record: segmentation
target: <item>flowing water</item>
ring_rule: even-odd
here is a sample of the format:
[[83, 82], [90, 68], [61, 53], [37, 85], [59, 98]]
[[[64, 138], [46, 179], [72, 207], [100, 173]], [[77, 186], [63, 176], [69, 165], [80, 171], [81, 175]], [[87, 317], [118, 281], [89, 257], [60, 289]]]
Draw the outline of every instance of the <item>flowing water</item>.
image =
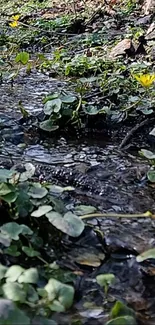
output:
[[[35, 72], [27, 76], [18, 77], [13, 86], [9, 83], [2, 83], [0, 90], [0, 122], [1, 152], [0, 157], [1, 165], [9, 164], [10, 160], [17, 164], [27, 161], [33, 162], [42, 177], [58, 184], [75, 186], [76, 190], [68, 199], [68, 204], [81, 203], [95, 205], [99, 211], [109, 213], [140, 213], [148, 210], [155, 211], [155, 200], [154, 189], [147, 184], [146, 173], [150, 166], [145, 160], [135, 155], [119, 152], [117, 143], [108, 138], [101, 136], [97, 139], [67, 140], [62, 137], [58, 139], [52, 138], [40, 138], [38, 134], [29, 133], [26, 128], [20, 122], [19, 101], [27, 111], [34, 115], [41, 111], [43, 107], [42, 101], [45, 95], [68, 86], [65, 82], [60, 82], [45, 75]], [[89, 324], [103, 324], [106, 312], [101, 304], [102, 296], [101, 292], [97, 295], [98, 291], [90, 278], [99, 273], [114, 273], [119, 278], [112, 290], [111, 303], [114, 298], [122, 298], [134, 307], [136, 311], [140, 313], [141, 317], [149, 317], [147, 324], [154, 324], [154, 317], [153, 313], [154, 305], [154, 293], [150, 283], [153, 279], [155, 267], [151, 265], [151, 270], [141, 269], [135, 259], [136, 254], [153, 247], [155, 243], [154, 235], [155, 227], [155, 221], [149, 218], [129, 219], [104, 218], [91, 221], [92, 225], [98, 225], [104, 236], [104, 240], [94, 254], [99, 255], [104, 247], [108, 250], [109, 258], [97, 267], [83, 269], [84, 277], [81, 277], [78, 285], [79, 299], [72, 314], [54, 316], [61, 324], [63, 316], [63, 324], [67, 324], [80, 319], [82, 324], [87, 324], [89, 318]], [[96, 243], [92, 244], [91, 234], [86, 233], [84, 238], [75, 244], [81, 248], [85, 246], [87, 253], [91, 246], [91, 252], [94, 252]], [[62, 267], [66, 266], [72, 269], [72, 265], [76, 259], [75, 249], [70, 248], [66, 257], [65, 252], [62, 261]], [[95, 300], [95, 306], [90, 304]]]

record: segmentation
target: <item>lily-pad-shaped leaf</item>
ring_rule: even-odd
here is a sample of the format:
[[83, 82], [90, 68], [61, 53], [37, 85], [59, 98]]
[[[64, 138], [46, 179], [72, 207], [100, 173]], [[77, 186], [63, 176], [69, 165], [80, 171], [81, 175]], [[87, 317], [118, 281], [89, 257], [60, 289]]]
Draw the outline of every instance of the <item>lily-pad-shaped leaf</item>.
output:
[[36, 291], [32, 285], [29, 285], [27, 289], [27, 300], [30, 302], [34, 303], [38, 301], [39, 299], [38, 293]]
[[27, 256], [32, 257], [40, 256], [40, 255], [39, 251], [34, 250], [32, 247], [23, 246], [22, 249], [22, 250]]
[[151, 248], [153, 249], [150, 249], [142, 253], [136, 257], [137, 262], [142, 262], [149, 259], [155, 259], [155, 248]]
[[137, 323], [135, 318], [131, 316], [121, 316], [123, 317], [118, 317], [107, 322], [105, 325], [136, 325]]
[[39, 218], [40, 217], [46, 214], [52, 210], [52, 206], [48, 205], [44, 205], [42, 206], [41, 206], [36, 210], [31, 213], [31, 216]]
[[14, 240], [18, 240], [19, 239], [19, 235], [21, 234], [26, 235], [32, 235], [33, 233], [33, 232], [28, 226], [24, 225], [25, 224], [20, 225], [15, 222], [10, 222], [5, 224], [0, 228], [0, 229], [7, 234], [10, 238]]
[[135, 314], [134, 310], [128, 307], [120, 301], [117, 301], [112, 309], [110, 315], [111, 313], [111, 317], [112, 319], [115, 318], [122, 316], [133, 316], [131, 317], [135, 318]]
[[62, 102], [68, 104], [70, 104], [76, 101], [77, 99], [78, 98], [72, 95], [67, 95], [62, 97]]
[[26, 217], [29, 213], [30, 212], [32, 211], [33, 205], [28, 194], [25, 190], [20, 190], [18, 196], [16, 200], [16, 205], [18, 213], [20, 217]]
[[13, 192], [11, 192], [6, 195], [2, 196], [1, 195], [1, 199], [8, 203], [12, 203], [15, 202], [18, 196], [17, 192], [15, 191]]
[[115, 275], [113, 274], [108, 273], [110, 274], [101, 274], [97, 276], [96, 275], [96, 280], [98, 284], [102, 287], [104, 287], [108, 285], [108, 286], [112, 284], [113, 282], [114, 284], [115, 279]]
[[19, 301], [21, 303], [25, 302], [26, 298], [26, 293], [23, 288], [23, 285], [19, 284], [15, 282], [9, 282], [5, 283], [2, 287], [3, 293], [5, 298], [10, 299], [10, 300], [18, 302]]
[[150, 182], [155, 183], [155, 170], [149, 170], [147, 173], [147, 177]]
[[1, 264], [0, 265], [0, 280], [2, 280], [5, 276], [5, 274], [8, 268], [5, 266]]
[[71, 212], [66, 213], [63, 217], [60, 213], [54, 212], [50, 212], [46, 214], [46, 216], [48, 219], [50, 223], [58, 229], [72, 237], [78, 237], [83, 231], [85, 226], [82, 220], [80, 219], [75, 215]]
[[26, 325], [30, 325], [30, 320], [23, 311], [19, 310], [14, 304], [11, 300], [4, 299], [0, 299], [0, 325], [19, 325], [23, 324]]
[[99, 112], [98, 108], [96, 106], [90, 105], [85, 107], [84, 106], [83, 110], [86, 114], [91, 115], [97, 115]]
[[50, 119], [40, 122], [39, 127], [43, 130], [49, 132], [56, 131], [59, 127], [58, 125], [54, 125], [52, 120]]
[[141, 156], [142, 155], [148, 159], [155, 159], [155, 153], [154, 153], [151, 151], [145, 149], [141, 149], [140, 152]]
[[20, 52], [16, 55], [15, 61], [18, 63], [19, 62], [23, 64], [24, 65], [28, 63], [29, 59], [29, 53], [24, 51]]
[[48, 100], [45, 104], [44, 109], [44, 113], [47, 115], [51, 115], [54, 111], [54, 113], [58, 113], [60, 111], [62, 102], [60, 98], [56, 98], [52, 100]]
[[12, 265], [7, 271], [5, 275], [5, 278], [7, 278], [7, 282], [13, 282], [17, 281], [20, 275], [25, 271], [24, 268], [23, 268], [19, 265]]
[[7, 179], [8, 181], [11, 177], [12, 179], [12, 177], [16, 172], [12, 170], [2, 169], [0, 169], [0, 182], [3, 183], [7, 182]]
[[56, 185], [49, 185], [48, 187], [50, 192], [58, 194], [60, 193], [60, 194], [64, 192], [65, 191], [73, 191], [74, 189], [74, 188], [69, 186], [67, 187], [63, 187]]
[[10, 184], [2, 183], [0, 183], [0, 196], [4, 196], [12, 192], [13, 190], [14, 192], [14, 187]]
[[18, 282], [21, 283], [32, 283], [36, 284], [38, 282], [38, 278], [39, 278], [38, 272], [36, 268], [30, 268], [26, 270], [20, 275], [19, 279], [18, 277]]
[[88, 205], [89, 206], [83, 205], [77, 205], [76, 207], [75, 205], [74, 212], [75, 214], [79, 216], [80, 216], [93, 213], [96, 211], [96, 208], [92, 206]]
[[31, 197], [35, 199], [35, 198], [40, 199], [41, 199], [46, 196], [48, 192], [46, 188], [39, 186], [41, 187], [37, 186], [32, 186], [29, 191], [28, 193]]
[[32, 178], [32, 176], [34, 176], [35, 171], [35, 167], [34, 165], [30, 163], [26, 163], [25, 165], [25, 169], [26, 171], [20, 174], [20, 176], [19, 181], [22, 182], [26, 181], [27, 180]]
[[51, 304], [50, 303], [48, 307], [53, 311], [58, 312], [64, 312], [65, 311], [65, 307], [57, 300], [53, 300]]
[[17, 245], [10, 245], [9, 247], [4, 250], [4, 253], [9, 255], [12, 256], [16, 256], [16, 257], [21, 255], [21, 254], [18, 250], [18, 249]]
[[72, 286], [64, 284], [54, 279], [50, 279], [44, 289], [46, 290], [48, 294], [48, 298], [51, 303], [56, 300], [64, 307], [64, 310], [70, 308], [73, 303], [74, 295], [74, 289]]

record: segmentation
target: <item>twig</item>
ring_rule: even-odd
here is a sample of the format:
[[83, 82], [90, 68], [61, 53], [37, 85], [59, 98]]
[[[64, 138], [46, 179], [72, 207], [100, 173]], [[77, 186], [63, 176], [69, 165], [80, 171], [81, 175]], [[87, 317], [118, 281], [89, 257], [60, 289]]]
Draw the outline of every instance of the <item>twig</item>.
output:
[[79, 217], [80, 219], [84, 220], [84, 219], [101, 218], [107, 218], [111, 217], [122, 218], [140, 218], [138, 217], [142, 218], [149, 217], [154, 219], [155, 217], [151, 212], [147, 211], [147, 212], [139, 214], [125, 214], [109, 213], [98, 213], [83, 215]]
[[127, 134], [124, 138], [119, 146], [119, 149], [123, 149], [121, 148], [124, 147], [127, 142], [128, 142], [135, 132], [143, 126], [147, 124], [150, 120], [148, 117], [147, 119], [146, 119], [139, 123], [134, 126]]

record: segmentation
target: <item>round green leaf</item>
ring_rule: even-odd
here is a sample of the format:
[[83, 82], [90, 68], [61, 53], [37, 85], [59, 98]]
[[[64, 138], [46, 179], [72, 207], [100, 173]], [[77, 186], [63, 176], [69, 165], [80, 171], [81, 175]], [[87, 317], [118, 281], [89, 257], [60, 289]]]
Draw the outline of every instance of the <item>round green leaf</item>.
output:
[[7, 282], [13, 282], [17, 281], [20, 275], [24, 272], [24, 268], [20, 267], [22, 266], [16, 265], [14, 265], [10, 267], [7, 271], [5, 275], [5, 278], [7, 278]]
[[32, 178], [33, 175], [34, 177], [35, 171], [35, 167], [34, 165], [30, 163], [26, 163], [25, 166], [26, 171], [20, 174], [20, 176], [19, 181], [22, 182], [26, 181], [27, 180]]
[[4, 284], [2, 287], [3, 293], [6, 298], [17, 302], [18, 300], [21, 304], [22, 303], [26, 300], [26, 293], [23, 288], [23, 286], [17, 283], [7, 282], [9, 283]]
[[32, 248], [32, 247], [23, 246], [22, 249], [22, 250], [27, 256], [31, 257], [35, 257], [40, 255], [40, 253]]
[[38, 277], [38, 272], [36, 268], [29, 268], [29, 269], [24, 271], [20, 276], [18, 279], [18, 282], [21, 283], [32, 283], [36, 284], [38, 281], [39, 275]]
[[42, 216], [46, 214], [52, 210], [52, 206], [48, 205], [44, 205], [42, 206], [41, 206], [36, 210], [31, 213], [31, 216], [36, 217], [37, 217], [37, 218]]
[[0, 196], [4, 196], [10, 193], [14, 190], [13, 186], [8, 185], [5, 183], [0, 183]]
[[11, 223], [7, 223], [3, 225], [0, 229], [6, 233], [10, 238], [14, 240], [18, 240], [19, 239], [19, 235], [21, 234], [26, 235], [32, 235], [33, 233], [33, 232], [28, 226], [24, 225], [25, 224], [20, 225], [15, 222], [9, 222]]
[[107, 274], [101, 274], [97, 276], [96, 275], [96, 279], [97, 283], [102, 287], [106, 287], [104, 286], [111, 285], [113, 282], [114, 284], [115, 278], [114, 274], [110, 274], [111, 273]]
[[42, 187], [34, 186], [32, 186], [29, 191], [28, 194], [33, 198], [41, 199], [42, 198], [46, 196], [48, 192], [46, 188]]
[[155, 170], [149, 170], [147, 173], [148, 180], [153, 183], [155, 183]]
[[54, 212], [50, 212], [46, 214], [46, 216], [48, 219], [50, 223], [58, 229], [72, 237], [77, 237], [81, 234], [84, 229], [84, 222], [71, 212], [66, 213], [63, 217], [60, 213]]
[[[53, 302], [53, 300], [55, 305], [55, 303], [57, 299], [58, 303], [64, 307], [64, 310], [70, 308], [73, 303], [74, 295], [74, 289], [72, 286], [64, 284], [54, 279], [50, 279], [45, 287], [45, 289], [47, 292], [49, 301]], [[50, 305], [52, 306], [52, 304]], [[53, 306], [54, 308], [54, 304]]]
[[47, 115], [51, 115], [52, 112], [58, 113], [60, 111], [62, 102], [60, 98], [56, 98], [52, 100], [48, 100], [45, 104], [44, 109], [44, 113]]
[[58, 125], [54, 125], [52, 120], [51, 119], [47, 119], [49, 120], [46, 120], [42, 122], [41, 121], [39, 125], [41, 129], [45, 131], [50, 132], [57, 130], [59, 127]]

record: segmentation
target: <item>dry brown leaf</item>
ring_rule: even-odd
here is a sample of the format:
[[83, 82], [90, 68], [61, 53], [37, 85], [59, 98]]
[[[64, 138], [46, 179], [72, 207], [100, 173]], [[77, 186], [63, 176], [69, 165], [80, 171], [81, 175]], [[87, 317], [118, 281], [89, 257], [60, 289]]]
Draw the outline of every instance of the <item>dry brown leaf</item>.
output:
[[110, 60], [111, 59], [115, 58], [115, 57], [120, 55], [125, 54], [125, 50], [130, 49], [132, 45], [132, 43], [130, 39], [125, 39], [121, 41], [111, 50], [111, 51], [109, 55]]

